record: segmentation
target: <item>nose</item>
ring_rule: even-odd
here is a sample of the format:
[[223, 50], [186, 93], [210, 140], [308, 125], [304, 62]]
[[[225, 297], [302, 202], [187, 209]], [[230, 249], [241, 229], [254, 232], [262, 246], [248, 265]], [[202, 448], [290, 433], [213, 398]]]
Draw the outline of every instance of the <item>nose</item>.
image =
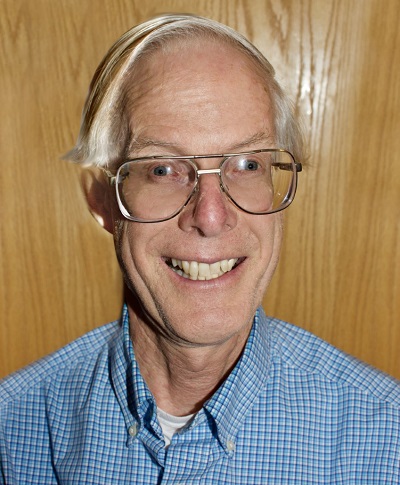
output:
[[187, 232], [195, 230], [204, 237], [215, 237], [234, 228], [237, 223], [237, 210], [229, 200], [227, 196], [222, 190], [220, 186], [220, 179], [217, 173], [207, 173], [205, 170], [204, 173], [200, 173], [197, 188], [190, 201], [179, 216], [179, 225], [181, 229]]

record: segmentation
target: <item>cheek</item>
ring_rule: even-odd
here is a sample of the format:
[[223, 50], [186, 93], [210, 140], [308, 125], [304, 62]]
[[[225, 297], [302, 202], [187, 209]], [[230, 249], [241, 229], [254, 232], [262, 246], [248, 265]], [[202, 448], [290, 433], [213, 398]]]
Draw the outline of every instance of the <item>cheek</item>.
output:
[[282, 244], [283, 232], [283, 216], [281, 212], [280, 212], [273, 215], [274, 219], [273, 235], [271, 239], [271, 277], [275, 269], [278, 262], [281, 248]]
[[272, 215], [259, 216], [266, 219], [260, 220], [258, 224], [254, 226], [254, 232], [257, 236], [259, 243], [261, 258], [264, 260], [270, 260], [272, 261], [278, 258], [282, 241], [283, 227], [283, 217], [281, 213], [271, 214]]
[[284, 220], [284, 216], [282, 212], [281, 212], [274, 214], [275, 218], [275, 222], [274, 243], [274, 253], [276, 253], [276, 257], [279, 257], [279, 255], [282, 243], [283, 235]]
[[140, 247], [140, 243], [134, 244], [132, 236], [132, 230], [131, 225], [134, 223], [123, 220], [116, 220], [114, 227], [114, 242], [116, 254], [124, 279], [131, 291], [134, 289], [134, 283], [136, 272], [137, 274], [135, 261], [141, 261], [134, 253], [135, 248]]
[[261, 289], [262, 294], [266, 289], [275, 271], [279, 258], [282, 241], [283, 231], [283, 218], [281, 212], [267, 217], [271, 217], [267, 224], [262, 224], [262, 230], [258, 232], [260, 242], [261, 262], [262, 274], [260, 275]]
[[[136, 224], [138, 223], [127, 221], [119, 221], [115, 224], [114, 241], [117, 257], [125, 279], [130, 289], [138, 291], [143, 286], [151, 285], [152, 278], [148, 275], [157, 275], [157, 264], [150, 267], [152, 259], [150, 254], [153, 240], [155, 235], [150, 225]], [[152, 279], [157, 280], [157, 277]]]

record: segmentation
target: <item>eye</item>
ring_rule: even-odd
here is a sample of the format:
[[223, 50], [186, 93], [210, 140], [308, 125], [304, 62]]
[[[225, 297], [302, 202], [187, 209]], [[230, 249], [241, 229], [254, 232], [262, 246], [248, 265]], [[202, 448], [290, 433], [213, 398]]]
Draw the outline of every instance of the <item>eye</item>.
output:
[[266, 162], [260, 156], [249, 154], [245, 154], [243, 155], [237, 155], [227, 158], [223, 170], [225, 180], [230, 179], [252, 180], [255, 178], [262, 177], [266, 172]]
[[243, 158], [239, 159], [236, 165], [237, 166], [237, 170], [242, 171], [256, 171], [260, 169], [260, 163], [257, 161], [253, 159], [249, 158]]
[[140, 166], [137, 162], [132, 168], [137, 172], [135, 173], [139, 175], [143, 178], [145, 178], [144, 182], [148, 184], [166, 185], [168, 184], [172, 187], [173, 184], [178, 185], [186, 185], [190, 179], [190, 175], [193, 170], [192, 166], [185, 160], [178, 159], [174, 160], [168, 159], [163, 159], [165, 160], [145, 161]]
[[163, 176], [165, 176], [171, 173], [171, 168], [170, 166], [166, 166], [160, 165], [155, 167], [154, 167], [152, 171], [154, 175], [162, 177]]
[[256, 171], [259, 167], [259, 163], [253, 160], [247, 159], [246, 159], [242, 161], [242, 168], [245, 170], [252, 171]]

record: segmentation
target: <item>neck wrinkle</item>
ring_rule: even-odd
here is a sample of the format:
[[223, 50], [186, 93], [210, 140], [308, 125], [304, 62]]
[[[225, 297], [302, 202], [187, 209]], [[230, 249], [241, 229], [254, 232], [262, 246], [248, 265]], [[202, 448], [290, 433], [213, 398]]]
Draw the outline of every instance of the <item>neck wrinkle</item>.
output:
[[163, 335], [157, 334], [144, 322], [139, 319], [134, 312], [130, 310], [130, 324], [131, 338], [140, 372], [156, 401], [157, 407], [175, 416], [183, 416], [198, 412], [206, 401], [210, 398], [228, 376], [240, 357], [247, 340], [248, 335], [237, 334], [225, 342], [207, 346], [191, 347], [172, 342]]

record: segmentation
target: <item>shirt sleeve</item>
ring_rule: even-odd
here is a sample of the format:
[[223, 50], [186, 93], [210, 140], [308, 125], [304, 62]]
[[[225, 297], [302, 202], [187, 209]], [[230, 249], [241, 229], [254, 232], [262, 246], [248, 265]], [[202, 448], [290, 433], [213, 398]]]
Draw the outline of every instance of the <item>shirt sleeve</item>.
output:
[[11, 479], [7, 479], [7, 475], [10, 475], [11, 463], [10, 465], [9, 455], [5, 439], [4, 426], [4, 422], [3, 411], [0, 417], [0, 485], [7, 485], [5, 484], [11, 485], [15, 482]]

